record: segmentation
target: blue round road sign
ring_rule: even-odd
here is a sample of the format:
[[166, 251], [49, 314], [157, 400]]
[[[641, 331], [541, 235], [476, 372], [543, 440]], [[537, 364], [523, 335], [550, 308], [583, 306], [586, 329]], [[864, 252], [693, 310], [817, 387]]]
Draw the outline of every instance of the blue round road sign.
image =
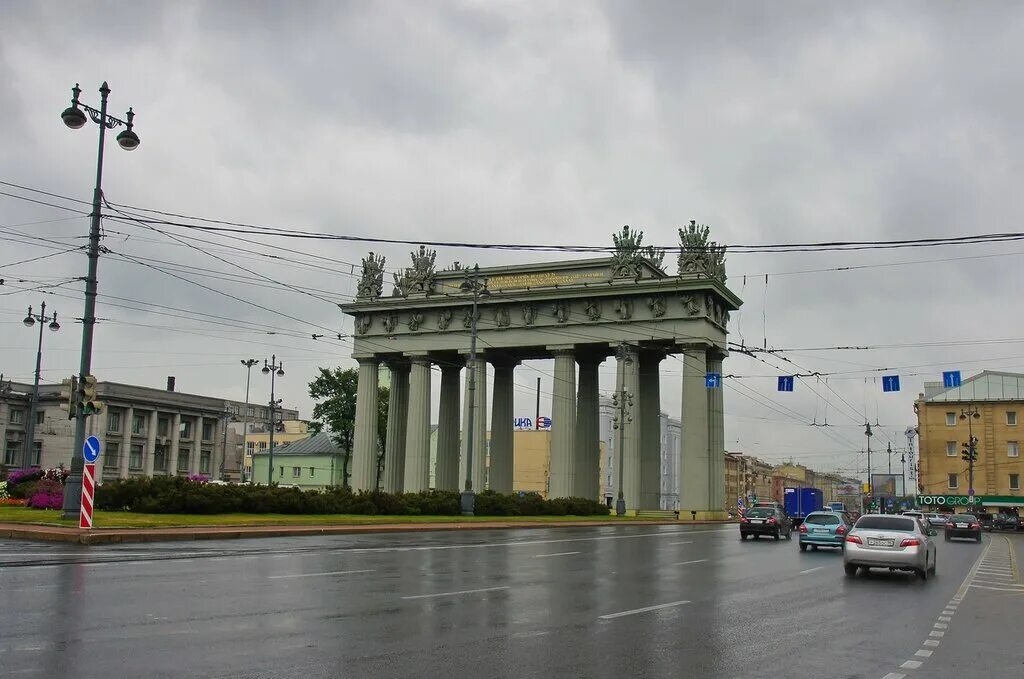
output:
[[83, 456], [86, 462], [91, 463], [97, 461], [100, 451], [100, 443], [97, 437], [93, 436], [89, 436], [84, 443], [83, 448]]

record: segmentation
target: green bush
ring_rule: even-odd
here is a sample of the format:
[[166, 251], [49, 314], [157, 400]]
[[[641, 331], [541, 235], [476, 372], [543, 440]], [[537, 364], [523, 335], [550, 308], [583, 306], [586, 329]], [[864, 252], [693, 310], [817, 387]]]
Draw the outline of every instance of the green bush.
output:
[[[181, 477], [155, 477], [108, 481], [97, 487], [95, 503], [96, 509], [166, 514], [206, 514], [239, 513], [400, 515], [458, 515], [460, 511], [460, 493], [453, 491], [427, 491], [415, 493], [390, 494], [382, 492], [353, 492], [345, 488], [330, 488], [322, 490], [306, 490], [259, 485], [226, 485], [197, 483]], [[608, 515], [608, 509], [598, 502], [579, 498], [545, 500], [536, 494], [504, 495], [490, 490], [477, 494], [475, 514], [482, 516], [577, 515], [581, 516]]]

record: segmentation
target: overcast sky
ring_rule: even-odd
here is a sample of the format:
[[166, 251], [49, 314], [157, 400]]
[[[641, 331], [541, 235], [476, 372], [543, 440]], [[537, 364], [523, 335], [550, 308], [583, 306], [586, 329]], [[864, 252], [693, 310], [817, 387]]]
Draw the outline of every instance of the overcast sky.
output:
[[[404, 239], [603, 244], [625, 223], [643, 229], [650, 243], [674, 245], [676, 228], [692, 219], [711, 225], [713, 238], [731, 244], [930, 237], [1020, 230], [1024, 104], [1024, 7], [1014, 2], [841, 3], [815, 2], [400, 2], [208, 3], [7, 1], [0, 8], [0, 79], [4, 116], [0, 180], [89, 201], [95, 172], [96, 126], [70, 131], [58, 118], [78, 81], [84, 102], [98, 107], [100, 82], [108, 80], [112, 115], [134, 107], [141, 148], [125, 154], [108, 138], [103, 189], [111, 202], [262, 225]], [[725, 373], [754, 377], [726, 381], [726, 448], [777, 460], [791, 456], [819, 469], [863, 469], [863, 419], [881, 424], [872, 446], [905, 445], [914, 396], [943, 370], [1024, 370], [1021, 255], [1024, 245], [1011, 244], [833, 254], [731, 255], [728, 285], [747, 302], [730, 324], [731, 340], [783, 348], [908, 344], [917, 346], [866, 351], [796, 351], [784, 354], [804, 368], [841, 375], [798, 383], [793, 394], [776, 393], [775, 369], [740, 354], [727, 359]], [[305, 262], [275, 261], [222, 245], [196, 244], [236, 265], [309, 292], [236, 280], [254, 275], [138, 225], [107, 221], [100, 277], [100, 297], [93, 372], [101, 379], [163, 387], [167, 375], [176, 375], [179, 390], [242, 399], [246, 380], [239, 358], [279, 356], [287, 374], [276, 383], [286, 405], [311, 413], [306, 387], [318, 366], [351, 365], [349, 346], [326, 333], [352, 331], [334, 304], [355, 293], [352, 269], [369, 247], [279, 239], [233, 245]], [[84, 276], [87, 258], [78, 251], [0, 269], [0, 372], [30, 380], [37, 338], [19, 323], [27, 306], [45, 300], [63, 319], [63, 330], [45, 336], [44, 379], [55, 381], [76, 371], [81, 337], [81, 282], [29, 292], [18, 290]], [[82, 244], [89, 228], [85, 216], [0, 195], [0, 266]], [[518, 369], [517, 416], [532, 416], [535, 378], [550, 392], [550, 364], [536, 362]], [[533, 261], [537, 255], [440, 250], [437, 263]], [[662, 407], [677, 416], [680, 389], [679, 362], [663, 363]], [[882, 395], [878, 368], [892, 368], [902, 376], [902, 393]], [[259, 326], [329, 335], [322, 340], [267, 335]], [[409, 246], [384, 248], [389, 268], [407, 265]], [[138, 262], [168, 270], [272, 311], [190, 284]], [[1020, 338], [1017, 342], [920, 347], [921, 343]], [[268, 378], [253, 372], [253, 400], [267, 400]], [[78, 209], [85, 206], [1, 186], [0, 190]], [[602, 389], [614, 389], [613, 364], [602, 370]], [[895, 264], [854, 270], [795, 273], [836, 267]]]

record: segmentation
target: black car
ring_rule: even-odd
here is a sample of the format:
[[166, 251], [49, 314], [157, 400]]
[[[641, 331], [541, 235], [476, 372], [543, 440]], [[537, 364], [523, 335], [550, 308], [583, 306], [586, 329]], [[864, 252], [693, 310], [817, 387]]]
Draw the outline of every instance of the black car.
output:
[[981, 524], [976, 516], [969, 514], [956, 514], [948, 518], [944, 529], [945, 541], [951, 541], [952, 538], [970, 538], [980, 543], [982, 531]]
[[741, 539], [745, 540], [751, 534], [755, 539], [763, 535], [772, 536], [776, 540], [784, 537], [788, 540], [792, 539], [793, 524], [790, 518], [783, 510], [775, 507], [753, 507], [747, 511], [740, 521], [740, 531]]
[[978, 519], [981, 526], [982, 530], [988, 531], [992, 531], [994, 527], [994, 516], [990, 513], [978, 513], [976, 515]]
[[1018, 516], [1009, 514], [997, 514], [993, 520], [993, 528], [996, 530], [1021, 530], [1021, 521]]

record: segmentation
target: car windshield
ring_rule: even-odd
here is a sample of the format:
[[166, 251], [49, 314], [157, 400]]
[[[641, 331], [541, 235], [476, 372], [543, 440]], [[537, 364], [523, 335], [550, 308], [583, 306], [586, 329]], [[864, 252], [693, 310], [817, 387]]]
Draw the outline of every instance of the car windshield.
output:
[[771, 508], [756, 507], [751, 509], [747, 513], [747, 517], [753, 517], [758, 518], [771, 517], [775, 515], [775, 510]]
[[839, 516], [832, 514], [812, 514], [807, 516], [804, 522], [808, 524], [823, 525], [839, 525], [841, 522]]
[[954, 516], [954, 520], [960, 522], [976, 522], [977, 518], [973, 515], [966, 514], [962, 514], [955, 517]]
[[860, 518], [855, 526], [856, 529], [865, 529], [884, 530], [904, 532], [915, 532], [915, 527], [916, 521], [911, 518], [907, 518], [892, 516], [868, 516]]

